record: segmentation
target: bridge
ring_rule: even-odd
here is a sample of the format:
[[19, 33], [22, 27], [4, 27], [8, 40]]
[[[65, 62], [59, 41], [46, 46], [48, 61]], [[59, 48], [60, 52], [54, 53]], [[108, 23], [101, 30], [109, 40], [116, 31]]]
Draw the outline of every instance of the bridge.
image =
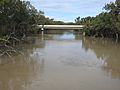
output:
[[42, 30], [48, 29], [49, 30], [80, 30], [84, 28], [84, 25], [38, 25], [38, 29], [39, 28]]

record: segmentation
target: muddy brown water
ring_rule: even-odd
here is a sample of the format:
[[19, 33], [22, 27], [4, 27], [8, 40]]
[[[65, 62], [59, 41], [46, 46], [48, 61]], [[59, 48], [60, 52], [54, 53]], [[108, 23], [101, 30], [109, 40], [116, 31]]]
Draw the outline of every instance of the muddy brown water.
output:
[[65, 33], [57, 34], [50, 34], [38, 35], [31, 37], [30, 36], [31, 43], [21, 45], [23, 54], [21, 54], [14, 56], [10, 58], [0, 58], [0, 90], [120, 90], [120, 44], [113, 41], [109, 39], [98, 39], [87, 37], [82, 37], [82, 36], [78, 34], [74, 34], [71, 32], [63, 32]]

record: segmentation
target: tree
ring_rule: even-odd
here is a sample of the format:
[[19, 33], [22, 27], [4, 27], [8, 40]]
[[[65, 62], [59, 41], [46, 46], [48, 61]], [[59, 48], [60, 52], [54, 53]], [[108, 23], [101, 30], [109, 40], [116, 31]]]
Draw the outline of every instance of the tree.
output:
[[[106, 12], [103, 12], [98, 15], [95, 17], [90, 17], [82, 18], [80, 22], [85, 25], [88, 26], [85, 28], [86, 34], [87, 35], [98, 37], [109, 37], [118, 39], [120, 34], [120, 0], [116, 0], [115, 2], [110, 2], [110, 3], [105, 5], [104, 10], [105, 8]], [[89, 25], [91, 27], [88, 27]]]
[[77, 17], [75, 20], [76, 25], [77, 24], [80, 24], [80, 17]]

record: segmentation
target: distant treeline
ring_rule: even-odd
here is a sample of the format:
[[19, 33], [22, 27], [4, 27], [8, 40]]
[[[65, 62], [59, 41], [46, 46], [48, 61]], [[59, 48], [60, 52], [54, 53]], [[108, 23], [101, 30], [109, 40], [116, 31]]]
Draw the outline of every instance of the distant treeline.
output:
[[95, 17], [89, 17], [91, 16], [83, 18], [78, 17], [75, 19], [75, 23], [78, 24], [82, 24], [86, 25], [86, 26], [83, 31], [83, 32], [87, 33], [85, 34], [89, 36], [102, 37], [117, 38], [117, 39], [120, 38], [120, 0], [116, 0], [115, 2], [110, 2], [110, 3], [105, 5], [104, 10], [105, 8], [106, 12], [103, 12], [98, 15]]

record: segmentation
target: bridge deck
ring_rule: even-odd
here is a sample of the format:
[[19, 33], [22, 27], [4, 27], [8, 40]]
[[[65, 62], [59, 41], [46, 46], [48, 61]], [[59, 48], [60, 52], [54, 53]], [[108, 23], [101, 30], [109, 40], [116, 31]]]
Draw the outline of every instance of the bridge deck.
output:
[[68, 30], [73, 29], [71, 30], [75, 29], [73, 30], [79, 29], [77, 30], [83, 29], [84, 25], [38, 25], [39, 28], [50, 29], [55, 29], [59, 30], [57, 29], [62, 30]]

